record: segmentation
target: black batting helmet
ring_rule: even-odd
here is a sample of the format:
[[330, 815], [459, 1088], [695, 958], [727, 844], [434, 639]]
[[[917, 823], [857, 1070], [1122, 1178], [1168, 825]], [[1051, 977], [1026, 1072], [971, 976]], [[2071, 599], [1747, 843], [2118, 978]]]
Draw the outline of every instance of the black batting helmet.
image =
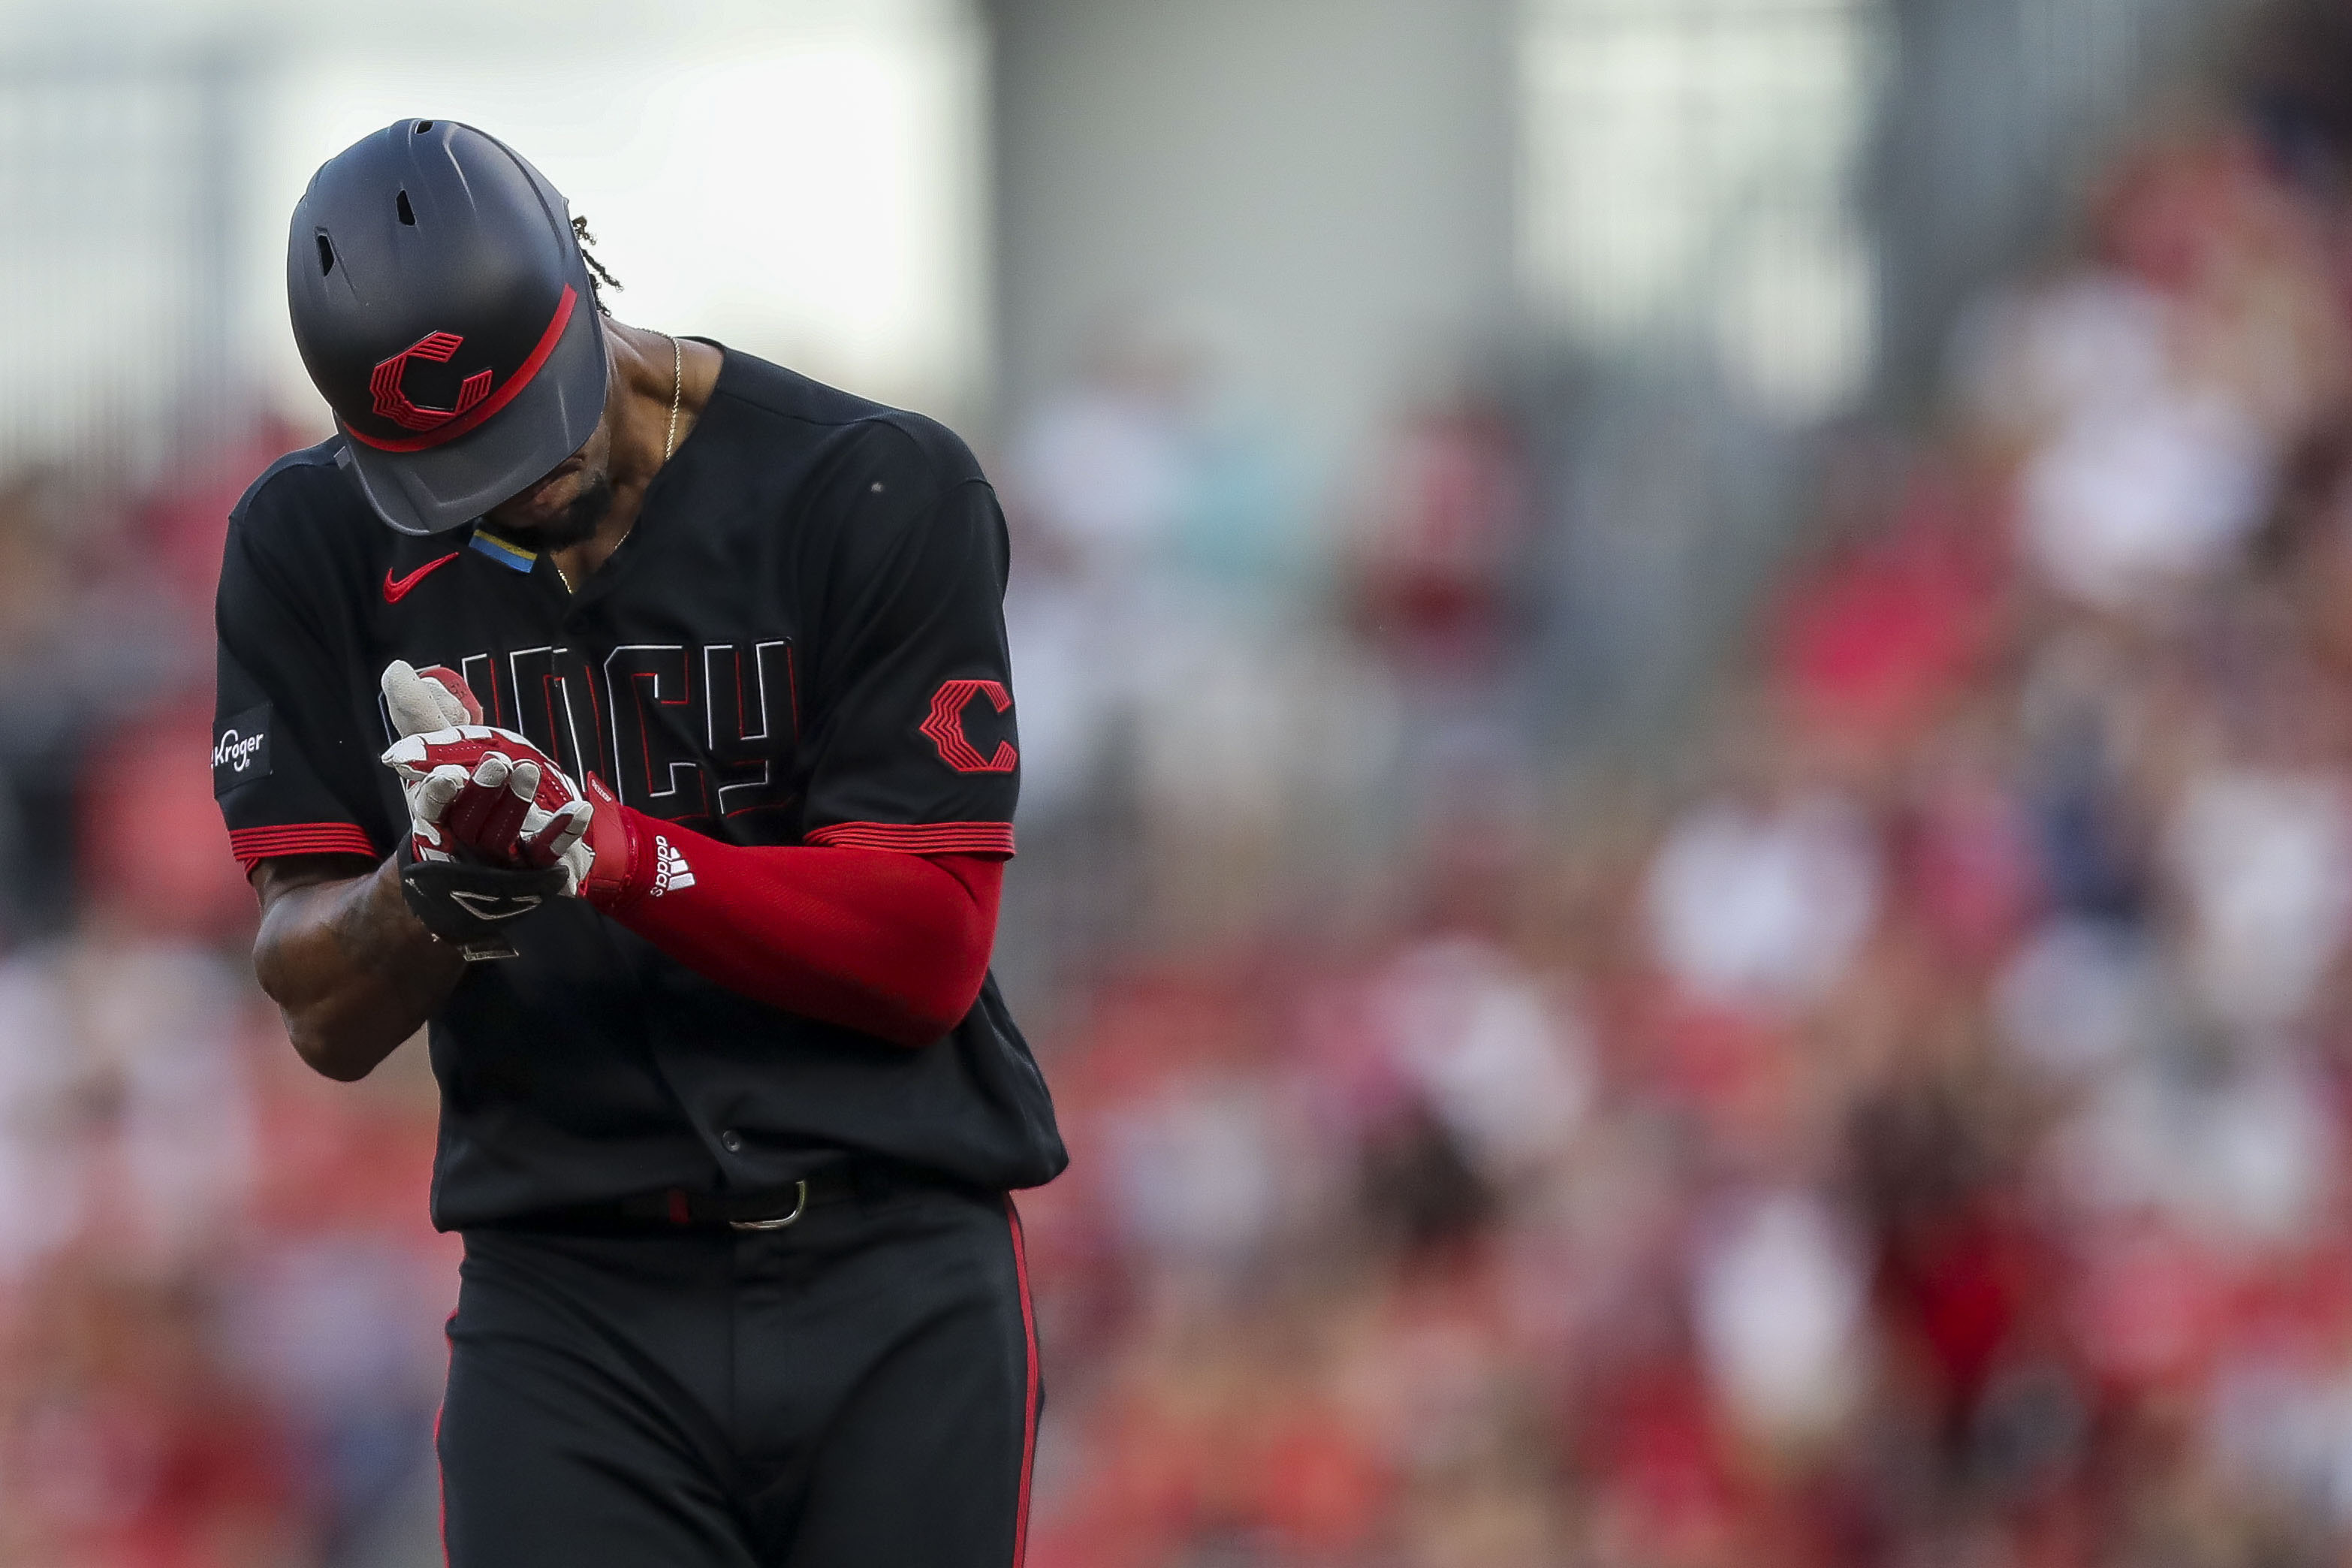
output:
[[400, 532], [423, 535], [463, 525], [530, 485], [583, 446], [594, 431], [604, 405], [607, 366], [604, 331], [564, 197], [522, 157], [487, 133], [452, 121], [403, 120], [359, 142], [320, 167], [292, 214], [287, 279], [293, 333], [310, 378], [334, 412], [356, 474], [378, 514]]

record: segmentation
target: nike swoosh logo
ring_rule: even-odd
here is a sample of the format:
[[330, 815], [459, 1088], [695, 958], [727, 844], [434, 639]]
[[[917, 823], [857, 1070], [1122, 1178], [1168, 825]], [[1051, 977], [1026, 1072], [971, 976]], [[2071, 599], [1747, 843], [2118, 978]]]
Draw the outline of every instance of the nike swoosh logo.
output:
[[388, 567], [383, 585], [383, 596], [387, 604], [396, 604], [428, 574], [457, 557], [460, 552], [454, 552], [422, 565], [404, 576], [394, 578]]

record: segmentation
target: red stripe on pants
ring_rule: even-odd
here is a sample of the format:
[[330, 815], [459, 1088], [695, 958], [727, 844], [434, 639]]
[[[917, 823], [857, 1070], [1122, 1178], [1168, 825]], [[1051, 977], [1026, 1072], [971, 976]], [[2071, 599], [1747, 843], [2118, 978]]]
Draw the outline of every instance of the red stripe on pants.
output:
[[1026, 1264], [1023, 1230], [1016, 1208], [1009, 1194], [1005, 1201], [1019, 1286], [1026, 1359], [1023, 1450], [1013, 1568], [1023, 1568], [1040, 1405], [1039, 1355], [1034, 1306]]
[[[444, 1560], [444, 1568], [451, 1568], [447, 1538], [447, 1515], [446, 1473], [442, 1466], [439, 1446], [443, 1415], [446, 1408], [446, 1373], [445, 1369], [445, 1398], [436, 1408], [433, 1432], [434, 1454], [436, 1476], [437, 1518], [436, 1534], [440, 1543]], [[454, 1342], [449, 1332], [458, 1310], [454, 1309], [445, 1321], [445, 1340], [449, 1359], [454, 1360]]]

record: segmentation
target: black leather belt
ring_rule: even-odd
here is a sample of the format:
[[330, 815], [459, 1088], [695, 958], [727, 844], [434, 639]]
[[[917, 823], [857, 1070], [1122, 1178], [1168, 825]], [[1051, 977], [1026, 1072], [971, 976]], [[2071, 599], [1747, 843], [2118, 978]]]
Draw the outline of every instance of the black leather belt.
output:
[[740, 1232], [781, 1231], [797, 1224], [810, 1210], [851, 1198], [877, 1199], [912, 1188], [943, 1189], [981, 1194], [983, 1190], [921, 1167], [867, 1158], [842, 1161], [819, 1168], [799, 1182], [775, 1189], [742, 1192], [701, 1192], [672, 1187], [612, 1200], [542, 1210], [497, 1222], [495, 1227], [616, 1233], [724, 1228]]
[[739, 1231], [773, 1231], [791, 1227], [812, 1209], [860, 1194], [871, 1196], [899, 1185], [899, 1177], [844, 1163], [824, 1167], [792, 1185], [763, 1191], [710, 1193], [673, 1187], [605, 1202], [564, 1206], [520, 1216], [504, 1223], [510, 1227], [607, 1231], [722, 1227]]

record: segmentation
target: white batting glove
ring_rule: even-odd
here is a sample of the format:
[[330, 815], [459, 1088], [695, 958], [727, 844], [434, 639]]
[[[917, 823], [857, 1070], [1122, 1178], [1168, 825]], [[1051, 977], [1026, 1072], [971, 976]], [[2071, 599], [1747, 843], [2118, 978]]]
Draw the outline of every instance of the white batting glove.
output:
[[382, 757], [400, 778], [411, 814], [411, 858], [421, 862], [463, 858], [489, 866], [525, 869], [562, 868], [565, 894], [576, 894], [593, 865], [593, 852], [583, 840], [595, 813], [592, 803], [559, 767], [523, 735], [480, 724], [481, 709], [459, 676], [438, 667], [421, 672], [398, 660], [384, 670], [381, 684], [394, 726], [403, 735]]

